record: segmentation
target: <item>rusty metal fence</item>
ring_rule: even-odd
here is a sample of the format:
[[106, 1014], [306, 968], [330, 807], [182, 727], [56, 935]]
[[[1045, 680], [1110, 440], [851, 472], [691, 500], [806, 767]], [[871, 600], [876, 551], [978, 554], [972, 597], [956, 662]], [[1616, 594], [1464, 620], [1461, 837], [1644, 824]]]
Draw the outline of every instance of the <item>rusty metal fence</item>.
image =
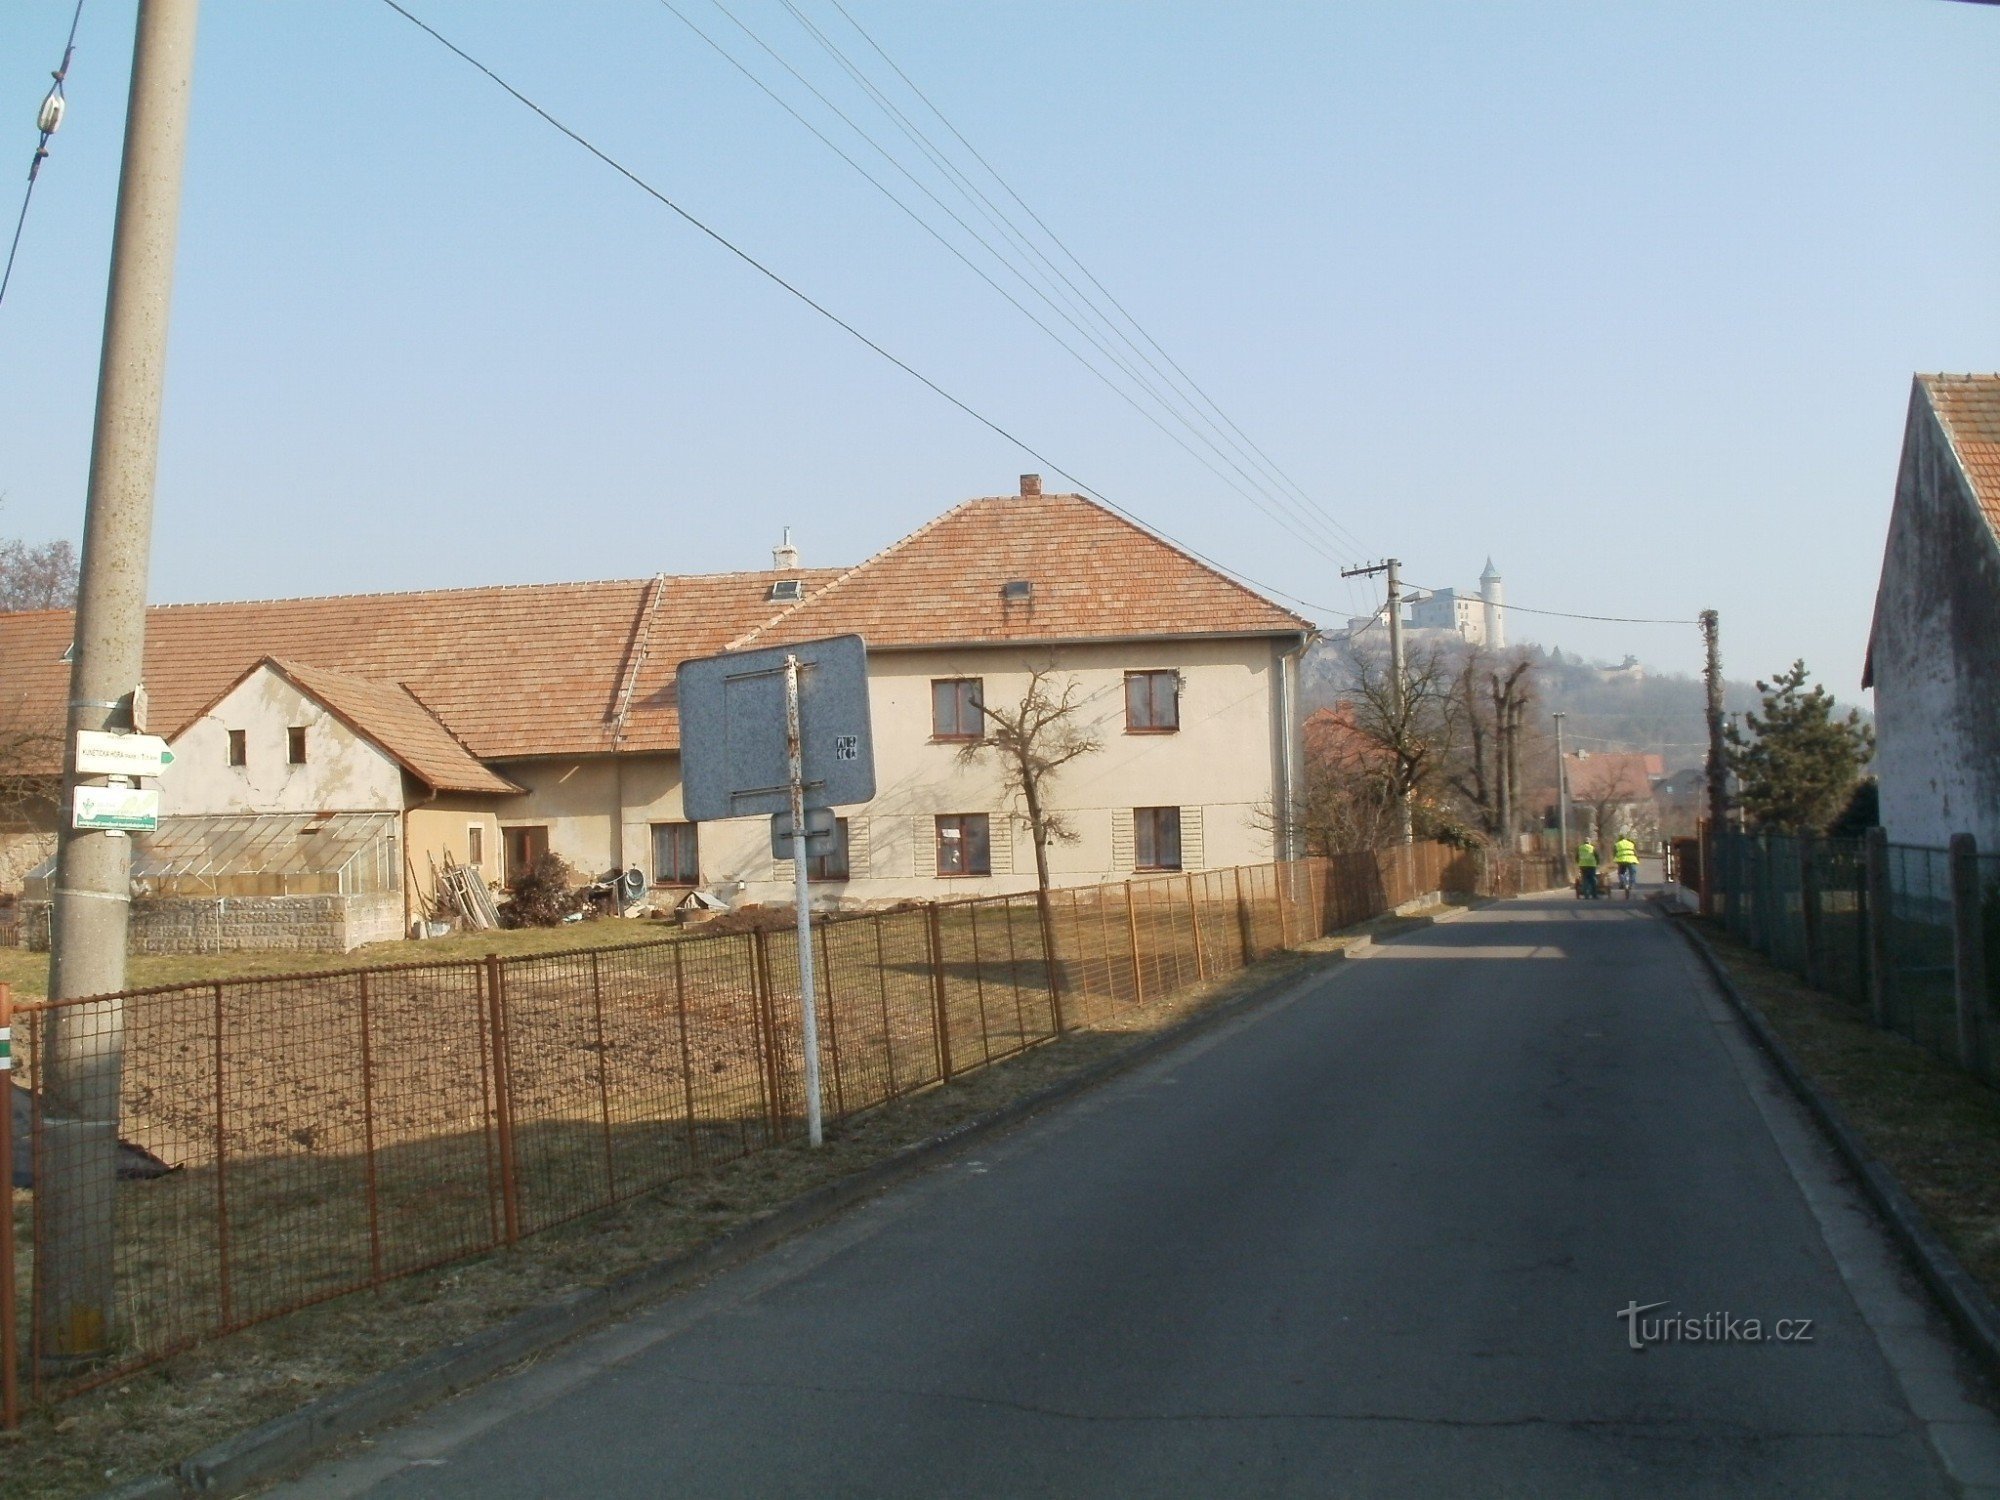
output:
[[[15, 1087], [0, 1140], [11, 1165], [0, 1241], [18, 1262], [0, 1281], [4, 1417], [14, 1417], [17, 1372], [33, 1400], [53, 1400], [99, 1385], [194, 1345], [299, 1308], [484, 1252], [705, 1168], [803, 1135], [803, 1056], [794, 931], [668, 938], [585, 951], [175, 985], [92, 1001], [14, 1005]], [[1534, 862], [1420, 845], [1333, 858], [1157, 877], [1052, 892], [1045, 911], [1034, 893], [829, 917], [812, 927], [821, 994], [824, 1112], [834, 1121], [1008, 1058], [1046, 1041], [1441, 891], [1507, 895], [1545, 878]]]

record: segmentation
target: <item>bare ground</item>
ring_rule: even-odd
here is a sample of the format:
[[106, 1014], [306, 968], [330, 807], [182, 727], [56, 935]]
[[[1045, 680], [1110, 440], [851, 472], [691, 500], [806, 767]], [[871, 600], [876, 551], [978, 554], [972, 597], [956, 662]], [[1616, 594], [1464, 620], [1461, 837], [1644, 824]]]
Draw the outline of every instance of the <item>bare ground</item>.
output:
[[[857, 1115], [835, 1129], [820, 1153], [787, 1143], [684, 1177], [612, 1208], [559, 1224], [507, 1250], [396, 1280], [198, 1346], [91, 1394], [30, 1413], [18, 1435], [0, 1434], [0, 1492], [20, 1500], [66, 1500], [163, 1468], [195, 1450], [433, 1349], [452, 1343], [548, 1299], [684, 1251], [898, 1150], [1079, 1072], [1194, 1013], [1328, 959], [1354, 941], [1346, 935], [1321, 940], [1220, 981], [1185, 984], [1192, 955], [1164, 955], [1158, 972], [1128, 977], [1112, 971], [1113, 940], [1104, 942], [1105, 979], [1081, 1018], [1089, 1023], [1058, 1042], [1030, 1047], [1004, 1062]], [[962, 1007], [1005, 1013], [1009, 989], [977, 971]], [[1146, 1003], [1112, 1005], [1113, 995], [1144, 987]]]

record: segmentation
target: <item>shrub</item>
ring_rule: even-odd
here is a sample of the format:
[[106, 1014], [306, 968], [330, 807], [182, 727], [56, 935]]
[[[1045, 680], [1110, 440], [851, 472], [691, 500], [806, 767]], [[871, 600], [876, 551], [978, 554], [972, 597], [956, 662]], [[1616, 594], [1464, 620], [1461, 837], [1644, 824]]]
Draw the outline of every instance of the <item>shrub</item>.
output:
[[540, 857], [516, 887], [503, 913], [514, 927], [543, 927], [556, 925], [576, 912], [590, 913], [588, 901], [576, 888], [576, 873], [560, 856], [550, 853]]

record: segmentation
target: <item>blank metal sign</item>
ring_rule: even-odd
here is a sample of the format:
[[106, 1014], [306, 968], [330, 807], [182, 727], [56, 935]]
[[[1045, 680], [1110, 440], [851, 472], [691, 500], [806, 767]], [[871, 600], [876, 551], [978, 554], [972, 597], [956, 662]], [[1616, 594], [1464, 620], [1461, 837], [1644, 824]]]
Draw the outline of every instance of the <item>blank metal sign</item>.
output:
[[808, 806], [829, 807], [868, 802], [876, 792], [863, 638], [846, 636], [685, 661], [678, 667], [683, 815], [693, 821], [789, 811], [784, 665], [787, 655], [799, 658], [804, 795]]

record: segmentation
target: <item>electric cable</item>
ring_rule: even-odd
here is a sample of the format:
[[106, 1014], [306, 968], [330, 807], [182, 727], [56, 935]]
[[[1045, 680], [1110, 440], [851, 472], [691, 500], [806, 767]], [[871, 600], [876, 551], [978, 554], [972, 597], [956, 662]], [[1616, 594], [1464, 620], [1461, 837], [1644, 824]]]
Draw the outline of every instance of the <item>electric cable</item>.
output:
[[[1328, 561], [1339, 563], [1338, 549], [1346, 545], [1329, 533], [1311, 532], [1312, 517], [1304, 517], [1307, 528], [1270, 507], [1187, 443], [1052, 327], [1004, 287], [895, 192], [810, 121], [669, 0], [659, 0], [663, 7], [851, 168], [1144, 419], [1235, 492]], [[1008, 259], [811, 82], [718, 0], [715, 7], [893, 166], [1005, 268], [1009, 270], [1143, 390], [1202, 441], [1208, 440], [1086, 327], [1041, 293]], [[1263, 489], [1264, 496], [1282, 506], [1285, 500]], [[1232, 463], [1246, 481], [1257, 482]]]
[[1312, 610], [1327, 608], [1261, 582], [1175, 538], [1114, 501], [1020, 437], [962, 400], [779, 274], [672, 199], [395, 0], [382, 0], [383, 4], [489, 80], [506, 94], [727, 252], [980, 425], [1076, 486], [1080, 493], [1201, 562], [1250, 587]]
[[1314, 499], [1242, 429], [1077, 256], [1064, 241], [967, 138], [839, 0], [829, 0], [836, 11], [998, 185], [1119, 314], [1264, 465], [1275, 480], [1283, 484], [1345, 533], [1360, 552], [1368, 551], [1357, 536]]
[[67, 104], [64, 87], [75, 49], [75, 41], [84, 0], [77, 0], [61, 62], [52, 75], [54, 81], [38, 112], [39, 141], [32, 159], [22, 203], [4, 269], [0, 271], [0, 301], [3, 301], [15, 264], [27, 215], [42, 164], [49, 156], [49, 142], [61, 123]]

